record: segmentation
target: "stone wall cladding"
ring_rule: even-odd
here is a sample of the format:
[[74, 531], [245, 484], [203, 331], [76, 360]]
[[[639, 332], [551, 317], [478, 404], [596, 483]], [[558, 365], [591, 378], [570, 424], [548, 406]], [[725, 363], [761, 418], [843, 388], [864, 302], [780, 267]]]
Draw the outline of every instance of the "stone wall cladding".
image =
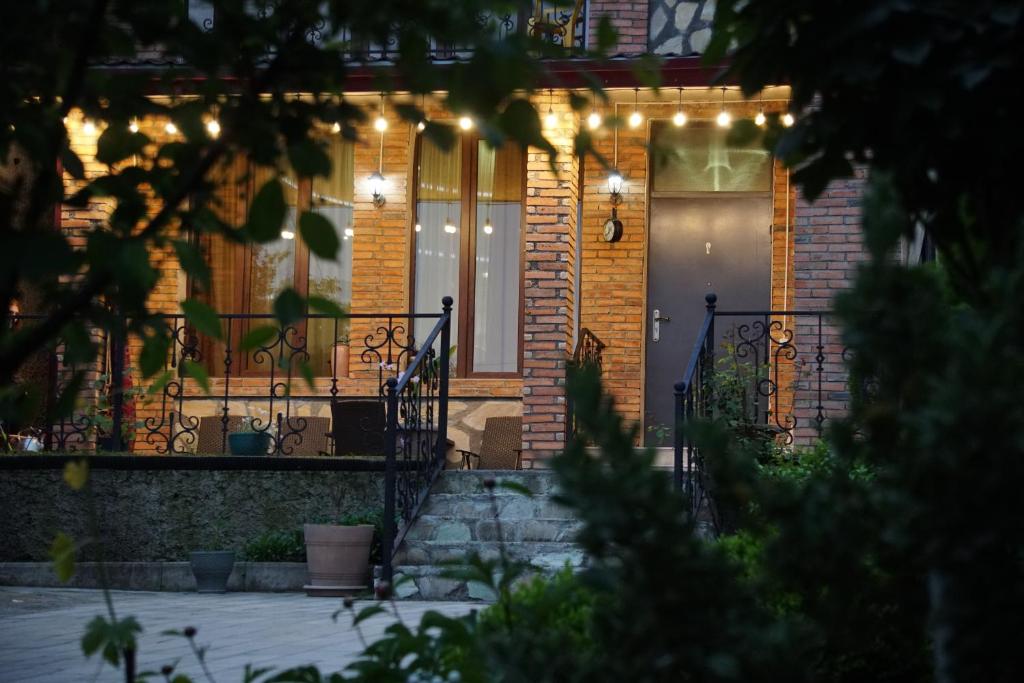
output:
[[654, 54], [690, 55], [704, 53], [711, 38], [713, 17], [715, 12], [716, 0], [650, 0], [650, 14], [648, 34], [648, 51]]
[[[189, 551], [201, 549], [240, 549], [266, 531], [299, 529], [303, 523], [327, 520], [332, 515], [332, 497], [341, 494], [341, 513], [380, 508], [383, 500], [383, 473], [174, 470], [92, 470], [89, 487], [99, 509], [100, 533], [108, 561], [185, 560]], [[78, 542], [94, 535], [88, 527], [84, 493], [71, 490], [64, 481], [60, 470], [9, 470], [0, 479], [0, 518], [7, 520], [0, 531], [0, 561], [47, 561], [48, 550], [57, 532], [65, 532]], [[96, 547], [86, 545], [79, 559], [95, 559]]]

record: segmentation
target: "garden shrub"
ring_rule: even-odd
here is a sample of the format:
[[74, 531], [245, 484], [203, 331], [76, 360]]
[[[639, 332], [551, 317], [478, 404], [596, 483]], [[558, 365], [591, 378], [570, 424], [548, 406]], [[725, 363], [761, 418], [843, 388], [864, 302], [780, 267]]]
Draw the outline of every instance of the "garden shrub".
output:
[[306, 562], [304, 539], [301, 530], [279, 530], [265, 532], [245, 545], [243, 551], [244, 558], [249, 561], [256, 562]]

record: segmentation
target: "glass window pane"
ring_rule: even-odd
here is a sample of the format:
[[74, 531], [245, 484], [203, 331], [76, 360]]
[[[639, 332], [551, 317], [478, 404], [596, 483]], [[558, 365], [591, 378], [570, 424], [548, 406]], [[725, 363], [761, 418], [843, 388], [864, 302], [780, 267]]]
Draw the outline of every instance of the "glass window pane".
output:
[[518, 368], [520, 276], [520, 239], [522, 202], [522, 152], [518, 147], [508, 146], [493, 150], [481, 141], [478, 145], [478, 163], [477, 186], [473, 370], [477, 372], [515, 372]]
[[[312, 182], [312, 210], [328, 219], [341, 239], [341, 246], [337, 260], [322, 259], [311, 252], [309, 258], [308, 295], [328, 298], [346, 311], [350, 311], [352, 291], [352, 242], [344, 233], [346, 228], [352, 227], [354, 182], [354, 167], [353, 144], [338, 136], [331, 136], [326, 143], [332, 166], [331, 175], [327, 178], [315, 177]], [[310, 320], [307, 329], [307, 347], [314, 373], [321, 376], [331, 376], [331, 349], [336, 341], [347, 339], [349, 332], [349, 320]]]
[[[247, 313], [271, 313], [274, 299], [283, 289], [294, 286], [296, 217], [297, 205], [297, 179], [290, 169], [286, 169], [281, 176], [287, 208], [285, 220], [282, 226], [281, 237], [275, 241], [263, 244], [254, 244], [251, 249], [250, 268], [250, 283]], [[275, 174], [272, 169], [259, 168], [255, 171], [254, 193]]]
[[[415, 235], [415, 311], [421, 313], [440, 312], [442, 296], [451, 295], [455, 300], [454, 310], [458, 311], [458, 292], [460, 260], [461, 204], [461, 139], [448, 150], [444, 150], [421, 136], [417, 173], [416, 222], [422, 227]], [[423, 340], [437, 321], [422, 319], [416, 321], [414, 328], [415, 339]], [[453, 344], [458, 337], [457, 315], [453, 315], [451, 329]]]
[[681, 128], [660, 124], [655, 129], [653, 181], [652, 189], [656, 192], [768, 192], [771, 185], [771, 161], [769, 153], [764, 148], [760, 137], [742, 145], [727, 144], [728, 130], [712, 125], [696, 124]]

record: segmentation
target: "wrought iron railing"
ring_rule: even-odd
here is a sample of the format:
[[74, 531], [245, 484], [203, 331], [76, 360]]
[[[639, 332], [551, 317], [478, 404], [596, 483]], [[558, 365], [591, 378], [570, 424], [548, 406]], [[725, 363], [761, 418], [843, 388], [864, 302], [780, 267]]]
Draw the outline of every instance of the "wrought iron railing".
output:
[[[603, 352], [605, 345], [589, 328], [580, 328], [579, 337], [572, 356], [567, 364], [567, 372], [582, 368], [593, 368], [601, 376], [603, 368]], [[566, 395], [566, 444], [577, 435], [577, 429], [572, 396]]]
[[806, 445], [821, 437], [827, 420], [844, 415], [850, 398], [846, 365], [847, 349], [843, 346], [830, 311], [719, 311], [715, 294], [706, 295], [706, 313], [681, 381], [675, 385], [674, 485], [687, 495], [695, 518], [707, 512], [716, 528], [721, 520], [709, 493], [711, 486], [699, 446], [694, 441], [691, 426], [697, 420], [725, 417], [744, 434], [784, 447]]

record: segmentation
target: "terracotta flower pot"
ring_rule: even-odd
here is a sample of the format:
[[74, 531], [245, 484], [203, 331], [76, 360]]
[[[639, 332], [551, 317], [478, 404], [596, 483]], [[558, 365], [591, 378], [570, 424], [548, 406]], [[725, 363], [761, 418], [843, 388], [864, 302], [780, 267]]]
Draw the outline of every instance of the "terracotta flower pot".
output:
[[349, 376], [350, 360], [350, 348], [349, 344], [337, 343], [333, 345], [332, 353], [331, 368], [336, 377], [341, 378], [346, 378]]
[[304, 531], [310, 584], [305, 587], [307, 594], [313, 596], [337, 596], [363, 592], [368, 589], [370, 551], [375, 528], [371, 525], [345, 526], [314, 524], [305, 524]]

